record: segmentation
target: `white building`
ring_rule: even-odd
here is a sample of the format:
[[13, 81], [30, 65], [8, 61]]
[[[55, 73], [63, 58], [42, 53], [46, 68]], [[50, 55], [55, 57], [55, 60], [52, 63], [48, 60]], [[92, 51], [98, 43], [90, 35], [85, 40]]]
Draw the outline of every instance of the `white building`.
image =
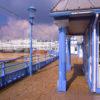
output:
[[[11, 40], [5, 41], [0, 41], [0, 50], [10, 51], [15, 50], [21, 50], [30, 48], [29, 41], [30, 43], [29, 39], [19, 39], [15, 40]], [[32, 41], [33, 45], [33, 50], [54, 50], [58, 52], [59, 50], [58, 41], [53, 41], [52, 39], [52, 41], [38, 40], [35, 39]], [[77, 37], [74, 36], [70, 38], [71, 40], [71, 49], [70, 47], [71, 51], [71, 54], [78, 54], [78, 47], [77, 43], [78, 45]]]
[[[30, 47], [29, 42], [30, 42], [29, 39], [23, 39], [25, 40], [21, 39], [19, 39], [15, 40], [3, 41], [0, 41], [0, 50], [19, 50], [23, 49], [28, 48]], [[48, 41], [38, 40], [34, 40], [32, 41], [33, 45], [33, 49], [40, 50], [58, 50], [58, 41]]]

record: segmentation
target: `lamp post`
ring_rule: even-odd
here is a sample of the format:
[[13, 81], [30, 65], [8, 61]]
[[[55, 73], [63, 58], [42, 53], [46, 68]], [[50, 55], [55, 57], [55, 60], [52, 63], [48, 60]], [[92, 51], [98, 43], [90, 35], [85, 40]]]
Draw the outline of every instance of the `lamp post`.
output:
[[32, 65], [33, 59], [32, 52], [33, 54], [32, 41], [32, 27], [34, 23], [33, 21], [34, 21], [36, 9], [32, 6], [28, 8], [29, 16], [30, 30], [29, 36], [30, 38], [30, 60], [29, 67], [29, 71], [30, 77], [32, 74]]

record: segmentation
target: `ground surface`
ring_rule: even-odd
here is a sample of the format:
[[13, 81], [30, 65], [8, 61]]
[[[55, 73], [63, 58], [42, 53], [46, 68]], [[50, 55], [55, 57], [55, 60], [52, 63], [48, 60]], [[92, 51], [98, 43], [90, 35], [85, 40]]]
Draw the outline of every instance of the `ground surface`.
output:
[[81, 64], [81, 61], [78, 60], [77, 57], [73, 57], [75, 58], [72, 58], [73, 63], [71, 64], [74, 66], [71, 71], [67, 73], [68, 87], [68, 88], [67, 92], [63, 93], [57, 92], [56, 85], [56, 84], [58, 77], [58, 61], [56, 61], [49, 65], [43, 69], [39, 71], [34, 75], [30, 77], [24, 78], [24, 79], [20, 81], [15, 83], [16, 84], [11, 85], [7, 88], [0, 91], [0, 100], [100, 100], [100, 95], [98, 95], [90, 93], [89, 89], [82, 71], [82, 66], [76, 64]]

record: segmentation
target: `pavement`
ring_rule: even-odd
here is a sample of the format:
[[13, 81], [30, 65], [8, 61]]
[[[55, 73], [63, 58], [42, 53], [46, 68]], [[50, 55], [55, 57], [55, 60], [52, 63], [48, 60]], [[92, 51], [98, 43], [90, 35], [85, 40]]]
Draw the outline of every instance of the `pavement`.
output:
[[94, 94], [90, 92], [88, 87], [87, 82], [82, 71], [82, 61], [80, 60], [76, 57], [72, 57], [72, 67], [71, 71], [67, 72], [66, 77], [67, 75], [67, 81], [68, 87], [67, 92], [58, 92], [56, 86], [57, 86], [58, 72], [58, 61], [56, 61], [51, 64], [50, 64], [44, 68], [33, 75], [25, 78], [15, 83], [8, 86], [7, 88], [0, 90], [0, 100], [100, 100], [100, 95]]

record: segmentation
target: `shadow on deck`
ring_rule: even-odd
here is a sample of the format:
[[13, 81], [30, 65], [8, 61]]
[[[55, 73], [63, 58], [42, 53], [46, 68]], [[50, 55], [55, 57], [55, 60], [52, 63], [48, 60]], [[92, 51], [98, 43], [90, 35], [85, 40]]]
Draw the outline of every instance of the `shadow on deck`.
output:
[[100, 96], [91, 94], [88, 88], [87, 83], [84, 76], [82, 69], [82, 67], [81, 63], [79, 64], [74, 63], [72, 68], [70, 72], [67, 73], [68, 87], [68, 88], [67, 92], [61, 93], [58, 92], [56, 87], [57, 83], [58, 75], [58, 61], [56, 61], [51, 64], [50, 64], [46, 67], [40, 70], [34, 75], [30, 77], [24, 78], [23, 80], [16, 83], [2, 91], [0, 91], [0, 100], [100, 100]]
[[71, 69], [71, 71], [73, 71], [72, 77], [68, 80], [67, 86], [67, 90], [68, 90], [75, 79], [79, 76], [84, 76], [84, 74], [82, 68], [83, 64], [75, 64]]

